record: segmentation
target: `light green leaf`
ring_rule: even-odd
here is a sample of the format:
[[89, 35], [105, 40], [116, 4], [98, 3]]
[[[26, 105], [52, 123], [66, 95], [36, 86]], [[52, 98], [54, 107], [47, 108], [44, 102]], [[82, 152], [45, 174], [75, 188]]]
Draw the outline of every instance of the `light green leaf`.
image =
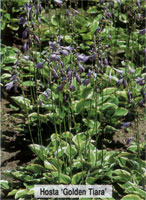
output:
[[47, 159], [47, 156], [48, 152], [47, 148], [41, 145], [36, 144], [33, 144], [29, 145], [30, 149], [42, 160], [43, 160], [43, 161]]
[[72, 184], [78, 184], [81, 179], [86, 173], [84, 170], [83, 172], [75, 173], [77, 174], [73, 175], [72, 180]]
[[59, 183], [68, 184], [70, 184], [71, 183], [71, 179], [68, 175], [61, 173], [56, 172], [52, 172], [52, 175], [55, 177], [59, 178]]
[[30, 100], [21, 96], [17, 96], [15, 97], [11, 97], [15, 103], [21, 107], [21, 109], [25, 111], [30, 110], [32, 109], [31, 102]]
[[137, 195], [131, 194], [129, 194], [125, 196], [120, 200], [143, 200]]
[[87, 87], [83, 89], [82, 94], [82, 98], [91, 98], [93, 94], [93, 88], [89, 87]]
[[0, 185], [2, 189], [7, 189], [7, 191], [10, 187], [9, 186], [9, 182], [6, 180], [0, 180]]
[[26, 189], [21, 189], [17, 191], [15, 195], [15, 199], [19, 199], [18, 198], [27, 196], [28, 190]]
[[128, 114], [128, 110], [124, 108], [118, 108], [115, 112], [113, 116], [114, 117], [122, 117], [127, 115]]
[[44, 169], [43, 166], [42, 166], [38, 164], [30, 164], [25, 168], [28, 170], [35, 173], [41, 173], [43, 170]]

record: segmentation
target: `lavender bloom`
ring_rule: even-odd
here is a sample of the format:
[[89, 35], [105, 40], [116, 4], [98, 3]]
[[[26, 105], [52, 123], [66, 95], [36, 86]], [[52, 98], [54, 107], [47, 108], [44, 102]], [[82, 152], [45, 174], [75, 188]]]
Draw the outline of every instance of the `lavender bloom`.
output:
[[108, 39], [111, 40], [112, 38], [111, 34], [110, 36], [109, 34]]
[[128, 98], [130, 104], [132, 99], [132, 94], [128, 89]]
[[63, 4], [63, 1], [59, 0], [54, 0], [57, 5], [60, 6]]
[[108, 61], [105, 57], [104, 61], [104, 65], [107, 66], [108, 65]]
[[61, 50], [60, 52], [65, 56], [66, 56], [70, 53], [66, 50]]
[[29, 33], [29, 28], [28, 27], [23, 31], [22, 36], [23, 40], [24, 39], [28, 37]]
[[139, 11], [141, 7], [140, 2], [139, 0], [136, 0], [136, 4], [137, 4]]
[[6, 90], [9, 91], [12, 89], [14, 82], [15, 81], [12, 81], [8, 83], [4, 86], [6, 86]]
[[87, 86], [89, 83], [89, 79], [85, 79], [83, 82], [83, 85]]
[[78, 55], [77, 54], [77, 58], [79, 62], [85, 63], [89, 58], [89, 56], [86, 56], [82, 54]]
[[28, 18], [30, 18], [30, 14], [32, 9], [32, 4], [29, 4], [29, 6], [26, 2], [25, 7], [27, 12]]
[[42, 10], [42, 6], [43, 5], [39, 4], [39, 11], [41, 14]]
[[38, 21], [41, 25], [41, 20], [39, 16], [38, 19]]
[[24, 26], [26, 23], [27, 25], [27, 19], [23, 17], [20, 17], [19, 20], [18, 24], [22, 24]]
[[44, 93], [43, 91], [43, 95], [47, 98], [49, 97], [50, 93], [50, 89], [47, 89]]
[[130, 74], [132, 74], [136, 71], [133, 69], [132, 69], [129, 65], [129, 70]]
[[143, 83], [144, 79], [145, 78], [140, 78], [139, 76], [136, 80], [136, 83], [140, 85], [144, 85], [144, 81]]
[[22, 57], [26, 60], [29, 60], [31, 58], [28, 56], [24, 56]]
[[123, 122], [122, 125], [122, 129], [124, 129], [128, 128], [131, 124], [130, 122]]
[[115, 71], [121, 75], [123, 75], [124, 70], [123, 72], [123, 70], [119, 70], [115, 68], [113, 68]]
[[146, 34], [146, 29], [143, 29], [139, 31], [139, 34], [143, 35]]
[[56, 79], [59, 79], [59, 77], [55, 69], [54, 68], [52, 72], [54, 76]]
[[127, 145], [132, 141], [133, 137], [132, 136], [130, 137], [129, 138], [126, 143]]
[[96, 60], [96, 56], [93, 52], [93, 54], [89, 56], [89, 60], [92, 62]]
[[40, 40], [38, 36], [36, 35], [34, 35], [34, 39], [36, 40], [38, 44], [40, 44]]
[[121, 0], [117, 0], [117, 2], [120, 6], [121, 4]]
[[138, 106], [141, 106], [139, 107], [143, 106], [143, 100], [141, 100], [138, 102]]
[[76, 89], [77, 88], [73, 85], [70, 85], [69, 87], [71, 91], [75, 91]]
[[137, 20], [139, 21], [141, 18], [141, 14], [139, 12], [137, 15]]
[[78, 74], [77, 72], [75, 76], [78, 83], [81, 84], [81, 80], [79, 75]]
[[127, 80], [124, 80], [124, 84], [123, 82], [125, 89], [127, 86]]
[[91, 77], [93, 73], [94, 72], [89, 69], [88, 72], [87, 76], [88, 74], [88, 78], [92, 78]]
[[65, 67], [63, 61], [61, 61], [61, 67], [64, 68]]
[[142, 86], [141, 93], [143, 96], [144, 99], [146, 95], [146, 94], [144, 86], [143, 88]]
[[72, 72], [70, 68], [71, 67], [68, 67], [67, 72], [68, 77], [71, 77], [72, 73]]
[[59, 61], [60, 59], [60, 57], [59, 56], [55, 54], [51, 54], [50, 57], [50, 62], [55, 61]]
[[41, 62], [37, 63], [36, 67], [38, 68], [36, 69], [42, 69], [44, 64], [44, 62]]
[[78, 62], [80, 72], [83, 73], [81, 72], [85, 71], [84, 67], [79, 63]]
[[58, 86], [57, 89], [58, 92], [62, 91], [64, 87], [64, 84], [62, 84]]
[[144, 53], [146, 53], [146, 47], [144, 50]]
[[56, 45], [57, 45], [55, 41], [53, 42], [50, 41], [49, 44], [50, 45], [52, 50], [55, 51], [56, 51]]
[[119, 80], [116, 84], [118, 86], [120, 86], [123, 82], [123, 78]]
[[22, 48], [23, 52], [25, 53], [28, 49], [27, 42], [25, 43], [24, 44]]
[[74, 49], [71, 45], [66, 47], [60, 46], [60, 47], [65, 50], [69, 51], [71, 54], [71, 51]]

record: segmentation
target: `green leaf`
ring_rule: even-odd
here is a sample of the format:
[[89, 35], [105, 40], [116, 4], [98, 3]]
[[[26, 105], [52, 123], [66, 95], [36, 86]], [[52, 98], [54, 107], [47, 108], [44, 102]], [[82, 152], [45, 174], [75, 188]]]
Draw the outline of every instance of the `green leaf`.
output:
[[19, 199], [18, 198], [27, 196], [28, 190], [26, 189], [21, 189], [17, 191], [15, 195], [15, 199]]
[[125, 196], [120, 200], [143, 200], [137, 195], [131, 194], [129, 194]]
[[68, 175], [61, 173], [56, 172], [52, 172], [52, 175], [55, 177], [59, 178], [59, 181], [57, 182], [65, 184], [70, 184], [71, 183], [71, 179]]
[[114, 117], [122, 117], [127, 115], [128, 114], [128, 110], [124, 108], [118, 108], [115, 112], [113, 116]]
[[109, 95], [113, 93], [118, 89], [114, 87], [110, 87], [112, 88], [105, 88], [103, 91], [103, 95]]
[[4, 63], [7, 64], [13, 63], [14, 65], [17, 61], [17, 60], [16, 56], [9, 56], [5, 58]]
[[64, 36], [65, 43], [66, 42], [69, 44], [73, 43], [72, 42], [72, 37], [69, 35], [68, 35]]
[[43, 160], [43, 161], [47, 159], [47, 156], [48, 152], [47, 148], [41, 145], [36, 144], [33, 144], [29, 145], [30, 149], [42, 160]]
[[43, 172], [44, 167], [40, 166], [42, 165], [36, 164], [30, 164], [25, 168], [28, 170], [35, 173], [39, 173]]
[[[66, 149], [66, 154], [70, 159], [75, 158], [74, 157], [77, 153], [77, 151], [74, 145], [68, 145]], [[72, 158], [70, 158], [70, 157], [71, 157]]]
[[98, 13], [98, 11], [96, 7], [97, 6], [93, 6], [91, 7], [87, 10], [88, 15], [89, 14], [94, 14]]
[[114, 127], [108, 125], [104, 128], [104, 132], [108, 134], [116, 132], [117, 128], [116, 130]]
[[83, 99], [87, 98], [91, 98], [93, 94], [93, 88], [89, 87], [87, 87], [83, 89], [82, 94], [82, 98], [85, 98]]
[[52, 15], [51, 19], [51, 23], [55, 26], [58, 26], [58, 21], [56, 17], [56, 15]]
[[80, 113], [82, 110], [86, 108], [86, 109], [91, 107], [93, 100], [91, 99], [85, 99], [80, 101], [79, 101], [76, 106], [76, 113]]
[[15, 103], [21, 107], [21, 109], [25, 111], [30, 110], [32, 109], [31, 102], [30, 100], [21, 96], [17, 96], [15, 97], [11, 97]]
[[127, 171], [122, 169], [117, 169], [113, 171], [113, 175], [116, 175], [120, 177], [121, 178], [117, 180], [124, 182], [127, 181], [130, 181], [132, 178], [131, 174]]
[[10, 183], [6, 180], [0, 180], [0, 185], [2, 189], [6, 189], [6, 190], [10, 189], [9, 184]]
[[8, 193], [8, 196], [14, 196], [18, 190], [17, 189], [13, 189], [12, 191]]
[[93, 20], [93, 22], [90, 27], [90, 33], [93, 34], [94, 34], [99, 25], [99, 19], [97, 18]]
[[123, 101], [128, 100], [127, 91], [125, 90], [123, 91], [118, 91], [117, 90], [116, 95], [119, 99], [120, 100], [122, 101], [123, 99]]
[[81, 34], [82, 39], [86, 41], [87, 40], [92, 40], [92, 36], [89, 32], [88, 34]]
[[73, 175], [72, 180], [72, 184], [78, 184], [82, 177], [85, 177], [83, 176], [87, 173], [84, 171], [83, 172], [75, 173], [77, 174]]
[[44, 161], [44, 164], [45, 168], [53, 171], [57, 171], [57, 169], [54, 165], [47, 161]]
[[115, 111], [118, 107], [118, 106], [112, 103], [107, 103], [109, 102], [105, 103], [104, 103], [102, 107], [101, 107], [103, 111], [104, 112], [108, 110]]
[[22, 87], [23, 86], [31, 87], [35, 85], [35, 82], [33, 81], [25, 81], [22, 83]]

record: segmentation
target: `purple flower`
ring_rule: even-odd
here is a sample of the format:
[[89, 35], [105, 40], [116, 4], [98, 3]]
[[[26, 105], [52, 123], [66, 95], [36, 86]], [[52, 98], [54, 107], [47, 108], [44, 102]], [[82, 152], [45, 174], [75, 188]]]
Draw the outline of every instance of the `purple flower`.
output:
[[30, 56], [24, 56], [22, 57], [26, 60], [29, 60], [30, 58]]
[[61, 67], [64, 68], [65, 67], [63, 61], [61, 61]]
[[116, 84], [118, 86], [120, 86], [123, 82], [123, 78], [119, 80]]
[[38, 21], [41, 25], [41, 19], [42, 18], [38, 17]]
[[55, 69], [53, 69], [52, 74], [53, 72], [53, 76], [57, 79], [59, 79], [59, 77]]
[[44, 93], [43, 91], [43, 95], [47, 98], [49, 97], [51, 91], [49, 90], [51, 89], [47, 89]]
[[137, 15], [137, 20], [139, 21], [141, 18], [141, 14], [139, 12]]
[[9, 91], [12, 89], [14, 82], [15, 81], [12, 81], [8, 83], [4, 86], [6, 86], [6, 90]]
[[42, 10], [42, 6], [43, 5], [39, 4], [39, 11], [41, 14]]
[[36, 40], [38, 44], [40, 44], [40, 40], [38, 36], [36, 35], [34, 35], [34, 39]]
[[28, 49], [28, 47], [27, 42], [25, 42], [22, 48], [23, 52], [25, 53]]
[[54, 0], [57, 5], [60, 6], [63, 4], [63, 1], [59, 0]]
[[27, 26], [26, 29], [23, 31], [22, 36], [23, 39], [27, 38], [29, 34], [29, 28]]
[[77, 72], [75, 76], [78, 83], [81, 84], [81, 80], [79, 75], [78, 74]]
[[83, 82], [83, 85], [87, 86], [89, 83], [89, 79], [85, 79]]
[[129, 103], [131, 103], [132, 98], [132, 94], [128, 89], [128, 94], [127, 92], [128, 96]]
[[136, 80], [136, 83], [140, 85], [144, 85], [144, 81], [143, 83], [144, 79], [145, 78], [140, 78], [139, 76]]
[[56, 51], [56, 46], [57, 48], [56, 44], [57, 45], [55, 41], [53, 42], [50, 41], [49, 44], [50, 45], [52, 50], [55, 51]]
[[70, 53], [66, 50], [61, 50], [60, 52], [65, 56], [66, 56]]
[[78, 55], [77, 54], [77, 58], [79, 62], [85, 63], [89, 58], [89, 56], [86, 56], [82, 54]]
[[143, 35], [146, 34], [146, 29], [143, 29], [139, 31], [139, 34]]
[[141, 100], [138, 102], [138, 106], [141, 106], [139, 107], [143, 106], [143, 100]]
[[108, 61], [105, 57], [104, 61], [104, 65], [107, 66], [108, 65]]
[[71, 91], [75, 91], [76, 89], [77, 88], [73, 85], [69, 85], [69, 87]]
[[131, 124], [130, 122], [123, 122], [122, 125], [122, 129], [124, 129], [128, 128]]
[[144, 50], [144, 53], [146, 53], [146, 47]]
[[19, 20], [18, 24], [22, 24], [24, 26], [26, 23], [27, 25], [27, 19], [23, 17], [20, 17]]
[[131, 136], [130, 136], [126, 143], [127, 145], [132, 141], [133, 137]]
[[84, 67], [79, 63], [78, 62], [80, 72], [83, 73], [81, 72], [85, 71]]
[[123, 75], [124, 70], [123, 72], [123, 70], [119, 70], [115, 68], [113, 68], [115, 71], [121, 75]]
[[124, 84], [123, 82], [125, 89], [127, 86], [127, 80], [124, 80]]
[[44, 62], [40, 62], [36, 64], [37, 69], [42, 69], [44, 64]]
[[28, 18], [30, 18], [30, 14], [32, 9], [32, 4], [29, 4], [29, 6], [26, 2], [25, 7], [27, 12]]
[[129, 66], [129, 70], [130, 74], [132, 74], [136, 71], [134, 69]]
[[110, 36], [109, 34], [108, 39], [111, 40], [112, 38], [111, 34]]
[[117, 0], [117, 2], [120, 6], [121, 4], [121, 0]]
[[64, 87], [64, 84], [62, 84], [58, 86], [57, 89], [58, 92], [62, 91]]
[[59, 56], [55, 54], [51, 54], [50, 57], [50, 62], [55, 61], [59, 61], [60, 59], [60, 57]]
[[145, 88], [145, 87], [143, 87], [142, 86], [141, 93], [143, 96], [144, 99], [146, 95]]
[[61, 46], [61, 48], [66, 50], [70, 52], [70, 54], [73, 49], [74, 49], [71, 45], [66, 47]]
[[137, 4], [139, 11], [141, 7], [140, 2], [139, 0], [136, 0], [136, 4]]

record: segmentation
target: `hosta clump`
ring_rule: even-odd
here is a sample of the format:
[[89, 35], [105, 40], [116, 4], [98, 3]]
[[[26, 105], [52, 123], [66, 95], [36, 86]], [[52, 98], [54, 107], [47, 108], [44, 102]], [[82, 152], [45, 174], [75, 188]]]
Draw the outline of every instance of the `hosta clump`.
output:
[[[143, 173], [145, 173], [144, 169], [145, 163], [142, 159], [140, 163], [135, 153], [135, 145], [133, 144], [129, 149], [129, 153], [124, 152], [122, 153], [111, 151], [109, 152], [105, 150], [98, 150], [92, 143], [95, 141], [86, 142], [86, 137], [82, 132], [74, 136], [69, 132], [64, 132], [61, 136], [54, 133], [51, 137], [51, 143], [46, 147], [40, 145], [34, 144], [30, 145], [31, 150], [36, 154], [37, 158], [33, 162], [24, 167], [20, 167], [16, 170], [7, 171], [3, 174], [12, 178], [12, 181], [7, 181], [1, 180], [2, 189], [8, 193], [8, 196], [15, 197], [15, 199], [23, 198], [26, 199], [34, 199], [34, 185], [37, 184], [113, 184], [113, 198], [117, 199], [122, 197], [127, 194], [137, 194], [141, 199], [145, 197], [146, 194], [143, 189], [142, 186], [144, 179]], [[119, 187], [122, 189], [119, 193]], [[72, 141], [70, 145], [70, 140]], [[141, 145], [141, 150], [143, 148]]]

